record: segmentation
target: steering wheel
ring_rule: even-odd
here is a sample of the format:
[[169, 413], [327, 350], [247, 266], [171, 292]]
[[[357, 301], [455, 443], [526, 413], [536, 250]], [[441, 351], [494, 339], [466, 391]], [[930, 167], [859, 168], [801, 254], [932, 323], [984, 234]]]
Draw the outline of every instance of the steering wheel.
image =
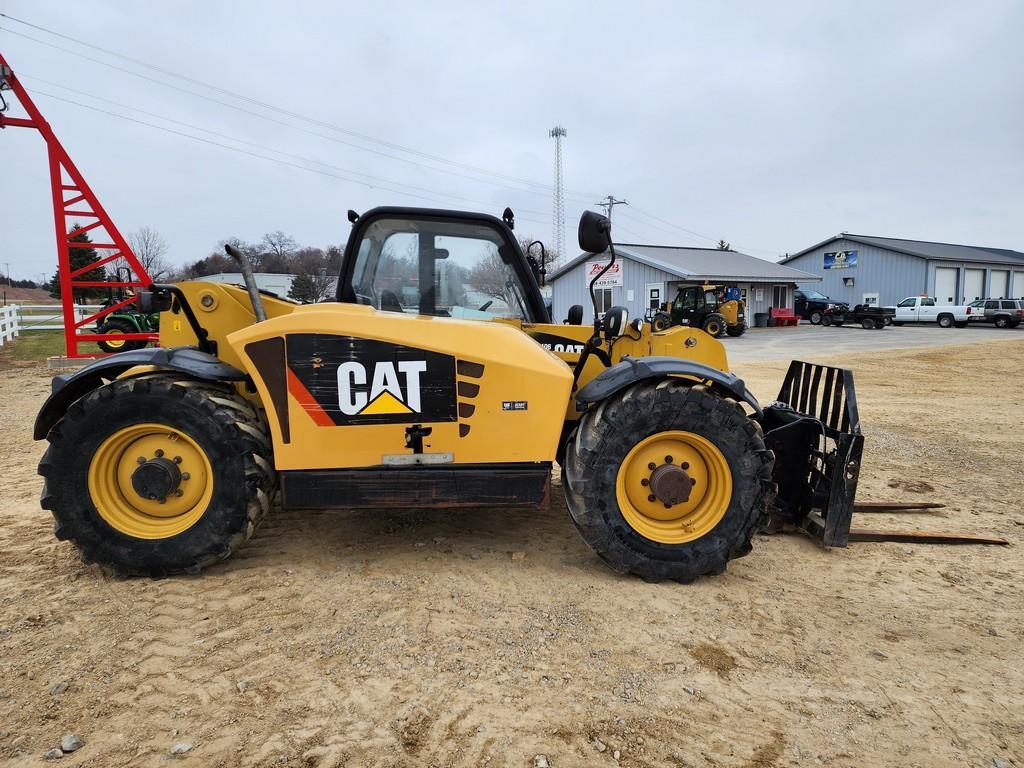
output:
[[489, 300], [479, 307], [478, 311], [482, 311], [481, 312], [485, 311], [493, 304], [493, 300]]

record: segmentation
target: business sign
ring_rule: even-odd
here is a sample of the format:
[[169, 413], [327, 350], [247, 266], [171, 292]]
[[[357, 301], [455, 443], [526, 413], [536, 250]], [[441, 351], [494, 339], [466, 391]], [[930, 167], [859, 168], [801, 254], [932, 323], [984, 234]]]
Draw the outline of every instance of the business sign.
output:
[[[595, 285], [596, 288], [604, 288], [623, 285], [623, 262], [617, 260], [607, 272], [605, 272]], [[585, 280], [588, 287], [591, 280], [601, 273], [609, 263], [608, 261], [593, 261], [587, 263], [585, 273]]]
[[858, 252], [854, 250], [847, 251], [827, 252], [823, 254], [824, 258], [824, 269], [842, 269], [857, 267], [857, 258]]

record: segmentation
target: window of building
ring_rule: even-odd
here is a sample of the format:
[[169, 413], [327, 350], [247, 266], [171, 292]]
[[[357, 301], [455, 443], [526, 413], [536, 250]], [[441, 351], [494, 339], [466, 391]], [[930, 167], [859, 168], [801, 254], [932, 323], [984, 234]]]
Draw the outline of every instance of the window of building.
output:
[[612, 300], [613, 289], [610, 288], [595, 289], [595, 296], [597, 303], [598, 314], [603, 316], [613, 305]]
[[779, 308], [784, 308], [788, 306], [788, 287], [784, 285], [773, 285], [772, 307]]

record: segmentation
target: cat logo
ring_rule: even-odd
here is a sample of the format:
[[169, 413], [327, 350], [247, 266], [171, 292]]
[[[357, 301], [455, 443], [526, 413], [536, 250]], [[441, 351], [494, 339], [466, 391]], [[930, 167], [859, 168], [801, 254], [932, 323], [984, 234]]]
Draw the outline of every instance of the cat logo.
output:
[[[356, 361], [342, 362], [337, 369], [339, 410], [346, 416], [416, 414], [421, 412], [420, 376], [427, 371], [427, 363], [423, 360], [406, 360], [397, 362], [381, 361], [372, 365], [372, 375], [365, 365]], [[370, 385], [367, 391], [365, 387], [369, 380]]]
[[329, 334], [300, 334], [287, 336], [288, 391], [300, 407], [319, 426], [453, 422], [457, 421], [456, 360], [454, 356], [386, 341]]

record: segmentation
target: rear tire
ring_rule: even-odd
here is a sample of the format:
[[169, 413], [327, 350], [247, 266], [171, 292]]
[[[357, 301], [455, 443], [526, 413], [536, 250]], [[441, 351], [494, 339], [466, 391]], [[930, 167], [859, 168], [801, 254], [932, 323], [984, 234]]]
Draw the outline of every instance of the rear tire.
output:
[[955, 321], [953, 315], [947, 314], [943, 314], [938, 317], [937, 320], [939, 327], [944, 328], [949, 328], [953, 327]]
[[821, 311], [816, 310], [811, 313], [809, 317], [809, 321], [812, 325], [816, 325], [821, 324], [823, 317]]
[[[614, 571], [635, 574], [648, 581], [668, 579], [688, 583], [700, 576], [722, 573], [730, 559], [748, 554], [754, 529], [766, 521], [775, 486], [771, 481], [774, 454], [766, 448], [759, 425], [750, 419], [735, 401], [715, 395], [702, 386], [689, 387], [674, 379], [635, 384], [585, 413], [567, 447], [563, 481], [569, 511], [580, 535]], [[701, 496], [680, 502], [676, 520], [650, 519], [651, 525], [636, 522], [638, 513], [631, 493], [645, 494], [653, 482], [640, 489], [628, 471], [637, 466], [638, 450], [653, 440], [670, 440], [687, 435], [698, 445], [712, 446], [708, 453], [721, 459], [709, 458], [703, 476], [701, 466], [704, 461], [683, 444], [674, 452], [675, 465], [693, 472], [694, 487]], [[712, 510], [717, 503], [720, 517], [700, 518], [697, 510]], [[688, 454], [694, 466], [682, 465]], [[644, 536], [639, 529], [655, 532]]]
[[[76, 401], [48, 436], [50, 444], [38, 468], [45, 479], [41, 504], [54, 514], [56, 538], [71, 541], [80, 551], [83, 561], [98, 563], [115, 574], [160, 576], [195, 572], [225, 558], [250, 537], [269, 509], [275, 482], [271, 444], [263, 419], [232, 387], [159, 374], [110, 382]], [[179, 452], [185, 461], [175, 464], [183, 470], [176, 490], [167, 494], [165, 507], [138, 494], [124, 476], [137, 459], [166, 456], [151, 449], [158, 444], [167, 446], [166, 457]], [[179, 503], [191, 504], [191, 494], [201, 488], [195, 504], [179, 514], [173, 508]]]
[[870, 330], [875, 329], [876, 325], [874, 320], [870, 318], [864, 318], [861, 323], [864, 330]]
[[821, 319], [821, 325], [828, 327], [833, 325], [833, 318], [829, 315], [823, 315]]
[[968, 321], [956, 321], [953, 325], [957, 328], [964, 328], [968, 327], [969, 323]]
[[1009, 325], [1010, 319], [1004, 316], [996, 317], [994, 323], [996, 328], [1007, 328]]
[[887, 324], [884, 320], [874, 320], [874, 328], [880, 330], [884, 329]]
[[[149, 342], [138, 340], [117, 340], [115, 341], [98, 341], [97, 344], [102, 351], [109, 353], [116, 353], [145, 348]], [[118, 333], [139, 333], [138, 329], [130, 322], [122, 319], [114, 318], [101, 325], [98, 330], [99, 334]]]

